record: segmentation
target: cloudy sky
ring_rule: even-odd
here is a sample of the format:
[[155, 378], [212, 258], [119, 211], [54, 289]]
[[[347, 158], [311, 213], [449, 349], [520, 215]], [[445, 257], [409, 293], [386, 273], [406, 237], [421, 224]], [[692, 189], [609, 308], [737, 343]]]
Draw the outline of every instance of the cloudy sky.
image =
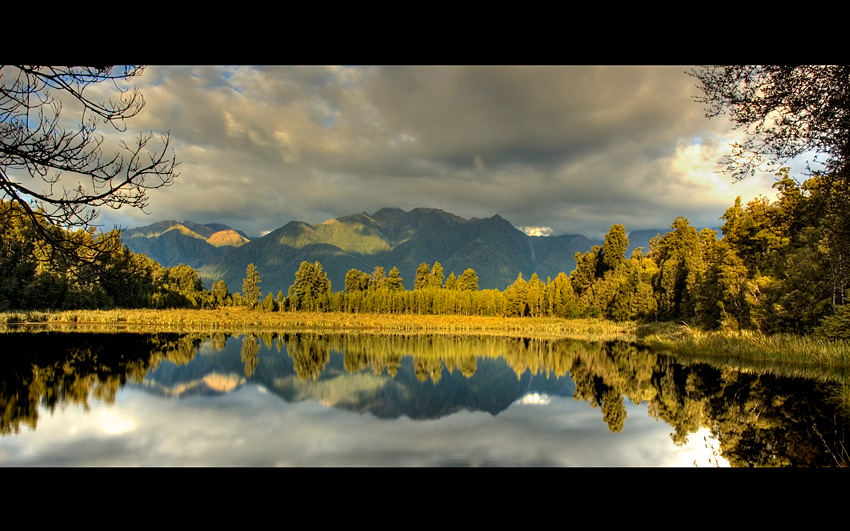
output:
[[599, 238], [616, 222], [628, 229], [666, 228], [681, 214], [698, 226], [719, 226], [718, 218], [739, 194], [746, 201], [762, 193], [773, 199], [773, 176], [768, 174], [732, 185], [730, 178], [716, 173], [736, 134], [727, 118], [706, 119], [703, 107], [692, 100], [699, 92], [686, 66], [466, 67], [150, 66], [134, 81], [148, 102], [141, 114], [128, 122], [131, 129], [171, 132], [181, 175], [171, 187], [151, 192], [148, 215], [135, 211], [104, 211], [98, 221], [103, 226], [136, 227], [165, 219], [222, 222], [256, 236], [294, 220], [314, 223], [356, 212], [372, 213], [383, 207], [436, 207], [466, 218], [500, 215], [522, 228], [546, 228], [552, 234], [579, 233]]

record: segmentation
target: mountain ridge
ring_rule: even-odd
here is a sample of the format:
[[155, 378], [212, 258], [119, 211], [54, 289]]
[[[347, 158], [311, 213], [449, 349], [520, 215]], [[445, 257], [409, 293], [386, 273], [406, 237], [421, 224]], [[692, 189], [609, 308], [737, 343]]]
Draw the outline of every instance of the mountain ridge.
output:
[[122, 234], [122, 240], [131, 251], [147, 255], [166, 267], [172, 267], [181, 263], [196, 268], [225, 253], [231, 248], [238, 247], [250, 241], [244, 232], [216, 223], [203, 225], [186, 220], [179, 222], [172, 220], [165, 220], [149, 225], [125, 230]]
[[269, 233], [212, 259], [198, 269], [200, 278], [208, 285], [217, 280], [224, 280], [231, 291], [239, 291], [248, 264], [253, 263], [260, 273], [263, 293], [287, 292], [302, 261], [321, 263], [336, 292], [344, 289], [344, 277], [349, 270], [356, 269], [369, 273], [376, 267], [383, 267], [386, 274], [393, 267], [398, 267], [407, 289], [412, 289], [416, 270], [420, 264], [440, 262], [447, 277], [453, 271], [457, 276], [470, 267], [479, 275], [479, 289], [505, 289], [521, 273], [526, 279], [536, 272], [542, 280], [562, 272], [569, 274], [575, 267], [574, 254], [603, 243], [582, 238], [581, 245], [557, 238], [528, 236], [498, 214], [485, 218], [466, 219], [440, 209], [421, 207], [407, 211], [394, 207], [385, 207], [372, 214], [364, 212], [337, 217], [318, 224], [291, 221]]
[[[440, 262], [447, 277], [453, 271], [457, 276], [470, 267], [478, 273], [480, 289], [504, 289], [521, 274], [527, 279], [535, 272], [541, 280], [575, 270], [575, 253], [583, 253], [604, 242], [576, 234], [529, 236], [498, 214], [485, 218], [464, 218], [437, 208], [420, 207], [407, 211], [397, 207], [384, 207], [371, 214], [363, 212], [341, 216], [316, 224], [292, 220], [261, 237], [249, 240], [244, 232], [218, 223], [200, 224], [189, 221], [164, 220], [147, 226], [124, 230], [122, 237], [130, 250], [146, 254], [167, 268], [183, 263], [196, 269], [208, 288], [215, 280], [224, 280], [231, 292], [240, 291], [247, 264], [254, 263], [260, 272], [262, 293], [287, 291], [301, 262], [320, 262], [331, 280], [334, 291], [343, 290], [345, 274], [353, 268], [369, 273], [377, 266], [383, 267], [386, 274], [393, 267], [398, 267], [407, 289], [412, 289], [416, 270], [421, 263]], [[635, 247], [641, 246], [647, 252], [649, 237], [667, 230], [639, 230], [629, 234], [629, 256]]]

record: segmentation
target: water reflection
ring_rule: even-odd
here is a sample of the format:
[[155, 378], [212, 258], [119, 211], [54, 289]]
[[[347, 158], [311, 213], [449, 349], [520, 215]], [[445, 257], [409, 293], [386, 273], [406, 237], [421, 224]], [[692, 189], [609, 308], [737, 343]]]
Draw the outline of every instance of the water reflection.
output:
[[[39, 412], [51, 415], [72, 405], [84, 411], [101, 410], [101, 430], [116, 436], [132, 431], [143, 433], [139, 422], [152, 422], [147, 416], [133, 421], [102, 405], [115, 404], [117, 396], [162, 397], [170, 402], [156, 404], [163, 410], [157, 416], [177, 425], [189, 413], [197, 420], [201, 416], [212, 431], [229, 410], [253, 430], [269, 430], [270, 418], [290, 412], [302, 421], [285, 425], [311, 435], [306, 440], [317, 440], [315, 431], [362, 433], [372, 449], [362, 447], [341, 464], [647, 464], [635, 457], [622, 461], [597, 455], [592, 462], [572, 463], [581, 444], [599, 450], [629, 441], [633, 450], [641, 444], [629, 438], [641, 433], [644, 427], [661, 420], [671, 449], [702, 442], [710, 432], [717, 441], [706, 440], [731, 466], [841, 466], [847, 455], [835, 450], [844, 447], [846, 421], [825, 390], [829, 386], [799, 378], [751, 374], [739, 369], [698, 363], [686, 365], [632, 344], [424, 335], [255, 333], [232, 338], [224, 335], [143, 334], [0, 334], [0, 403], [4, 412], [0, 432], [5, 436], [32, 431], [40, 424]], [[498, 430], [484, 437], [488, 448], [474, 450], [481, 456], [491, 456], [471, 463], [469, 454], [450, 456], [439, 442], [494, 428], [487, 418], [499, 417]], [[312, 463], [307, 456], [318, 451], [306, 446], [298, 458], [256, 457], [246, 464], [335, 464], [325, 454], [324, 461]], [[525, 442], [538, 456], [499, 460], [497, 447], [510, 454], [518, 440], [536, 433], [534, 442]], [[396, 441], [390, 450], [368, 432], [388, 434], [373, 423], [393, 418]], [[608, 436], [597, 434], [577, 443], [586, 428], [576, 425], [580, 419], [604, 428]], [[404, 445], [440, 445], [443, 449], [434, 460], [413, 456], [423, 450]], [[156, 464], [233, 464], [193, 460], [192, 456]], [[278, 443], [289, 440], [287, 455], [306, 444], [275, 433]], [[209, 448], [222, 443], [207, 434], [196, 434], [194, 447], [204, 440]], [[556, 457], [570, 440], [572, 458]], [[228, 410], [250, 395], [252, 405]], [[440, 420], [440, 430], [420, 420]], [[244, 438], [260, 437], [244, 431]], [[368, 417], [345, 412], [370, 413]]]

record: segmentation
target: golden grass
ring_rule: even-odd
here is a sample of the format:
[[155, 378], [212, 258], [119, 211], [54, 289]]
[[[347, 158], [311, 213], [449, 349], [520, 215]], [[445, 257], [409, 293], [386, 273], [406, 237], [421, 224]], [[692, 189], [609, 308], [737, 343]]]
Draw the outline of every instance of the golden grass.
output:
[[401, 314], [282, 312], [265, 312], [236, 307], [207, 310], [182, 309], [178, 310], [108, 310], [45, 312], [25, 312], [0, 314], [0, 329], [9, 330], [25, 324], [29, 329], [35, 324], [44, 329], [59, 330], [80, 330], [107, 325], [116, 329], [128, 329], [187, 332], [202, 331], [217, 331], [235, 333], [259, 330], [282, 330], [303, 329], [332, 331], [435, 333], [517, 336], [546, 338], [570, 338], [603, 341], [617, 340], [634, 341], [636, 325], [632, 323], [619, 323], [602, 319], [563, 319], [547, 317], [536, 318]]

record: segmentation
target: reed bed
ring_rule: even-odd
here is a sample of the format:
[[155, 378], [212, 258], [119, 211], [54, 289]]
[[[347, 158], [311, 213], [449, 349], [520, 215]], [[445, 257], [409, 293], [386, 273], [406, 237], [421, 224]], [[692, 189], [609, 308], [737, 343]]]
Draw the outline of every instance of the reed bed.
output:
[[651, 323], [638, 326], [637, 335], [640, 341], [659, 349], [666, 349], [681, 356], [711, 358], [741, 359], [774, 363], [850, 367], [850, 342], [826, 339], [822, 337], [790, 334], [780, 334], [768, 335], [754, 331], [725, 332], [721, 331], [705, 331], [685, 324], [667, 323]]

